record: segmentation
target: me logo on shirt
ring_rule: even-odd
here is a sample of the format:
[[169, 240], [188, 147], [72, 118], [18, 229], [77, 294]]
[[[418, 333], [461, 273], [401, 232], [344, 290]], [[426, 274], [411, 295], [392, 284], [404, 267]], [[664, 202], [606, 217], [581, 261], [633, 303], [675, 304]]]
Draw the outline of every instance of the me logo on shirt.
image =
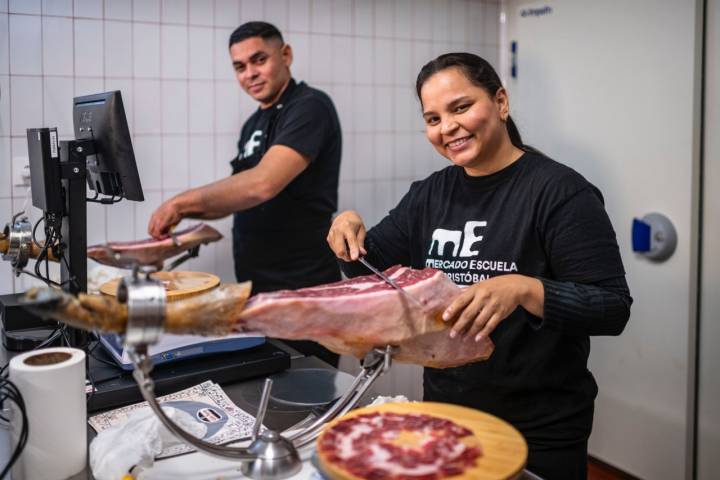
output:
[[510, 260], [486, 258], [479, 258], [481, 243], [485, 237], [481, 234], [487, 226], [487, 221], [467, 221], [462, 230], [452, 230], [440, 228], [436, 228], [432, 234], [430, 247], [425, 260], [425, 266], [441, 270], [455, 283], [466, 286], [486, 280], [496, 275], [518, 271], [518, 267], [515, 261]]
[[446, 248], [452, 247], [451, 256], [464, 258], [478, 255], [479, 251], [472, 249], [473, 245], [483, 240], [483, 235], [476, 234], [476, 229], [487, 226], [487, 221], [467, 221], [463, 230], [450, 230], [439, 228], [435, 229], [432, 234], [432, 239], [428, 255], [433, 256], [433, 248], [438, 256], [445, 256]]
[[243, 158], [247, 158], [253, 155], [256, 148], [260, 147], [261, 143], [260, 139], [262, 138], [263, 132], [260, 130], [255, 130], [252, 134], [249, 140], [245, 144], [243, 150]]

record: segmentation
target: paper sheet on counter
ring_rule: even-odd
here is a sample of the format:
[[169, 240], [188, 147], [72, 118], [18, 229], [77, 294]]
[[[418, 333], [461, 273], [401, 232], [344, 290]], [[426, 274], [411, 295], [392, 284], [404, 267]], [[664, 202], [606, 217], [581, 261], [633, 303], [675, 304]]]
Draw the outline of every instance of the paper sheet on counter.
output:
[[[214, 444], [225, 444], [251, 435], [255, 418], [234, 404], [220, 386], [210, 381], [203, 383], [178, 392], [158, 397], [158, 402], [164, 407], [171, 406], [187, 412], [192, 411], [193, 418], [198, 422], [203, 424], [206, 429], [206, 435], [201, 439]], [[150, 409], [146, 402], [142, 402], [92, 416], [88, 421], [95, 431], [99, 432], [120, 424], [126, 421], [129, 415], [142, 409]], [[192, 447], [183, 444], [173, 446], [161, 452], [155, 459], [166, 458], [194, 451]]]

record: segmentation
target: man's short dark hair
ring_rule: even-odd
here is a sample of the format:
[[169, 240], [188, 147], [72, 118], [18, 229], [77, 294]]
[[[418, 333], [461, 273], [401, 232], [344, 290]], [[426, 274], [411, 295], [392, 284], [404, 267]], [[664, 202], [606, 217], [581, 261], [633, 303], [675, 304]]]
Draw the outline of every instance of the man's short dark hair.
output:
[[282, 43], [284, 43], [282, 35], [278, 29], [273, 25], [269, 23], [261, 21], [250, 21], [252, 22], [247, 22], [238, 27], [230, 36], [229, 41], [229, 47], [248, 38], [259, 37], [265, 40], [277, 39]]

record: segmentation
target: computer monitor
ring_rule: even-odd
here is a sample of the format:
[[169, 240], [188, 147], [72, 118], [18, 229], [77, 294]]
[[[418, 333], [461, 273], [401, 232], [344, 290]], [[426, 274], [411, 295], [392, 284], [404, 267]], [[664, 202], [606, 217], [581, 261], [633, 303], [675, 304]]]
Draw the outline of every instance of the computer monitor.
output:
[[87, 182], [90, 189], [105, 195], [143, 202], [144, 199], [120, 91], [113, 91], [74, 98], [73, 112], [75, 136], [77, 140], [93, 140], [95, 154], [87, 157]]

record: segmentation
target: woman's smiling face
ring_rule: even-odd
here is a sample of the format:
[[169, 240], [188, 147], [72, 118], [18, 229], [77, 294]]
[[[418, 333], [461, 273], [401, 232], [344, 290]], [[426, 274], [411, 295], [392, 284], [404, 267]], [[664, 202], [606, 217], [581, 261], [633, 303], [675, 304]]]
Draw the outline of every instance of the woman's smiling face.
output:
[[464, 167], [469, 174], [486, 174], [486, 166], [492, 163], [493, 157], [500, 147], [507, 132], [505, 121], [508, 115], [508, 99], [504, 89], [500, 88], [494, 96], [490, 96], [485, 89], [473, 84], [458, 67], [450, 67], [433, 74], [423, 85], [421, 91], [421, 98], [427, 137], [439, 153], [458, 166]]

